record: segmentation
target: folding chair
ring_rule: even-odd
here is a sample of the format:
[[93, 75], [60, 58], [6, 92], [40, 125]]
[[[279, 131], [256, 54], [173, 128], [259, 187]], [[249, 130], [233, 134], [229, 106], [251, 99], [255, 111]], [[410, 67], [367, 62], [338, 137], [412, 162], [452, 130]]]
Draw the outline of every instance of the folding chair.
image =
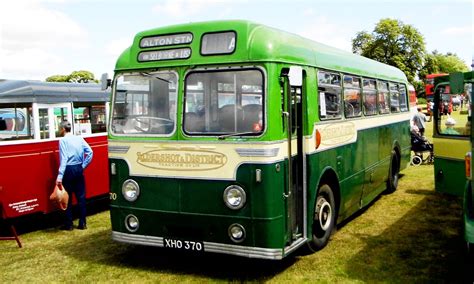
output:
[[0, 210], [1, 208], [0, 215], [0, 223], [4, 223], [5, 224], [9, 227], [11, 235], [12, 236], [0, 236], [0, 240], [16, 240], [17, 243], [20, 249], [21, 247], [22, 249], [22, 245], [18, 235], [15, 228], [13, 224], [6, 220], [7, 217], [2, 204], [0, 201]]

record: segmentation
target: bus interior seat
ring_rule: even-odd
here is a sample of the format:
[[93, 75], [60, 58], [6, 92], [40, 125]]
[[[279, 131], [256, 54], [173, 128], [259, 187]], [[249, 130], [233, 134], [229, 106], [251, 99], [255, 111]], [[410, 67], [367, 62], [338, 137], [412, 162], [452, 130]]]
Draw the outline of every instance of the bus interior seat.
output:
[[254, 127], [255, 124], [260, 122], [260, 117], [259, 117], [262, 110], [262, 105], [258, 104], [250, 104], [243, 106], [243, 123], [241, 129], [241, 130], [245, 132], [249, 131], [253, 131]]
[[203, 117], [194, 112], [187, 112], [184, 119], [185, 125], [185, 131], [193, 133], [194, 132], [203, 132], [205, 128], [205, 125]]
[[[225, 105], [220, 108], [219, 109], [219, 119], [220, 131], [225, 132], [233, 132], [240, 131], [240, 128], [238, 128], [242, 125], [243, 119], [243, 111], [241, 107], [239, 106], [232, 105], [228, 104], [230, 105]], [[236, 123], [237, 125], [237, 130], [236, 127]]]

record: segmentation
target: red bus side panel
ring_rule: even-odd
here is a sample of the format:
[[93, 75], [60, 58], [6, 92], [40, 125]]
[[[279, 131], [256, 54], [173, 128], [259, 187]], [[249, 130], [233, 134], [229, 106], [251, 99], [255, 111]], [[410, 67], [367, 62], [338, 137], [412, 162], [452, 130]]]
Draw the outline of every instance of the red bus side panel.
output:
[[[0, 203], [2, 204], [5, 214], [4, 218], [11, 218], [34, 213], [48, 213], [58, 209], [49, 201], [49, 197], [54, 187], [59, 165], [58, 144], [58, 140], [42, 141], [33, 141], [22, 143], [13, 143], [9, 145], [0, 145]], [[109, 188], [108, 168], [107, 139], [105, 133], [104, 135], [89, 137], [85, 138], [92, 148], [94, 152], [93, 160], [85, 172], [86, 182], [86, 195], [87, 199], [108, 194]]]

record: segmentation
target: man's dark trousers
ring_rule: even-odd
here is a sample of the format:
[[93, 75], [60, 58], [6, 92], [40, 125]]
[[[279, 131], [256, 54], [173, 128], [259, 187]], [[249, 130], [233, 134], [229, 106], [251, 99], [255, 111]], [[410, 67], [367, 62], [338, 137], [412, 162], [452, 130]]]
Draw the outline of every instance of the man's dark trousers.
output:
[[72, 218], [73, 220], [72, 207], [72, 194], [73, 192], [78, 203], [79, 211], [79, 227], [84, 227], [86, 224], [86, 210], [85, 187], [85, 182], [83, 172], [82, 164], [76, 165], [67, 165], [65, 171], [62, 183], [64, 186], [70, 197], [66, 211], [65, 227], [72, 227], [73, 225]]

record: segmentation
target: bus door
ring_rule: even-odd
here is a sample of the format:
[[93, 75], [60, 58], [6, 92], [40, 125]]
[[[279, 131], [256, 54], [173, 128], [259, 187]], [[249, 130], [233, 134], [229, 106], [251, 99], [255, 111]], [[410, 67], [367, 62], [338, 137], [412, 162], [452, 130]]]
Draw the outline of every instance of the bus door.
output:
[[289, 154], [287, 171], [286, 175], [287, 179], [284, 195], [286, 204], [287, 234], [287, 246], [300, 239], [306, 235], [306, 229], [304, 226], [304, 214], [305, 210], [304, 205], [304, 176], [303, 133], [303, 108], [302, 104], [304, 95], [303, 80], [303, 70], [299, 67], [290, 67], [292, 68], [282, 70], [282, 77], [284, 80], [284, 94], [283, 112], [285, 132], [287, 133], [287, 145]]
[[34, 135], [35, 139], [47, 139], [59, 137], [59, 126], [60, 122], [64, 120], [68, 120], [73, 125], [73, 118], [71, 105], [70, 103], [52, 104], [39, 104], [33, 103], [34, 131]]

